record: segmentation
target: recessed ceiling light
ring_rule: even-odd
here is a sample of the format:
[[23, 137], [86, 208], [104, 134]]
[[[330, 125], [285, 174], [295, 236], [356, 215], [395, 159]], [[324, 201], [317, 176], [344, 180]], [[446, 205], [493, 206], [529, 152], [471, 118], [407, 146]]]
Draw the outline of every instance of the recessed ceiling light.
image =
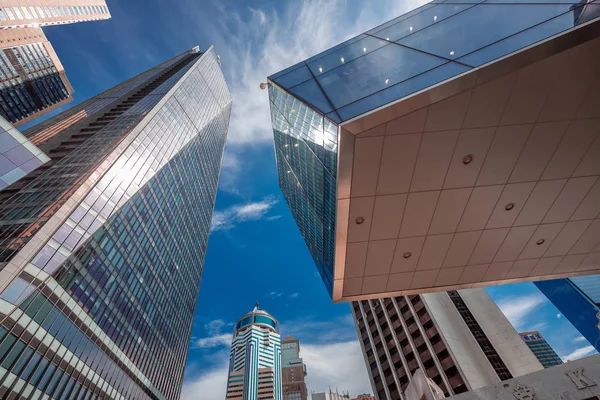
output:
[[299, 144], [297, 143], [293, 145], [295, 146], [293, 147], [299, 147]]
[[411, 33], [413, 31], [413, 27], [411, 25], [410, 29]]
[[388, 84], [389, 80], [390, 79], [386, 79], [385, 82], [385, 84]]
[[536, 243], [537, 245], [541, 245], [545, 243], [545, 239], [542, 238], [542, 239], [537, 240]]
[[437, 21], [437, 18], [439, 17], [435, 16], [434, 17], [434, 21]]
[[322, 73], [323, 71], [321, 67], [319, 67], [319, 72]]
[[343, 62], [344, 64], [344, 60], [345, 61], [343, 57], [341, 59], [342, 64]]
[[360, 225], [360, 224], [364, 223], [364, 218], [359, 216], [360, 217], [357, 217], [355, 221], [356, 223], [356, 224]]
[[511, 202], [512, 203], [508, 203], [505, 207], [505, 210], [509, 211], [513, 209], [515, 206], [515, 204]]
[[472, 162], [473, 160], [473, 155], [469, 154], [465, 156], [464, 155], [462, 162], [466, 165]]
[[454, 55], [454, 51], [450, 51], [450, 55]]
[[363, 52], [365, 52], [366, 54], [367, 49], [365, 48], [367, 47], [363, 48]]
[[410, 252], [405, 252], [403, 255], [404, 258], [407, 259], [411, 257], [412, 255], [412, 253]]

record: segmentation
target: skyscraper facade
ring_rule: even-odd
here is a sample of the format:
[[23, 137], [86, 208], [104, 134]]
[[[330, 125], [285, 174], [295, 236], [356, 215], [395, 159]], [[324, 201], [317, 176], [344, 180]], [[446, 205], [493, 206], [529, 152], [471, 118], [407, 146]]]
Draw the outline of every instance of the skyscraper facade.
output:
[[5, 28], [18, 28], [30, 26], [36, 27], [107, 19], [111, 17], [107, 6], [105, 0], [64, 0], [59, 2], [55, 1], [41, 0], [3, 0], [0, 6], [0, 27]]
[[4, 0], [0, 6], [0, 59], [0, 115], [17, 126], [25, 124], [40, 116], [58, 108], [71, 101], [73, 89], [67, 78], [63, 67], [52, 46], [39, 26], [62, 24], [107, 19], [111, 16], [104, 0], [74, 0], [62, 1], [60, 5], [55, 2], [36, 0]]
[[600, 125], [600, 78], [596, 72], [600, 65], [600, 4], [588, 0], [544, 3], [436, 0], [275, 74], [268, 81], [279, 185], [334, 302], [469, 288], [475, 286], [592, 274], [600, 271]]
[[22, 133], [51, 158], [48, 162], [0, 192], [0, 398], [79, 398], [175, 400], [179, 398], [214, 203], [232, 102], [215, 51], [194, 48]]
[[259, 309], [258, 303], [253, 310], [239, 319], [236, 325], [230, 351], [229, 376], [227, 386], [227, 400], [282, 400], [282, 385], [281, 342], [279, 331], [279, 322], [265, 311]]
[[305, 379], [307, 373], [306, 366], [300, 356], [300, 341], [291, 337], [286, 337], [281, 343], [282, 386], [282, 394], [283, 400], [308, 400], [308, 394]]
[[535, 282], [536, 286], [571, 323], [591, 345], [600, 351], [600, 275], [592, 275], [594, 276], [577, 277], [565, 279]]
[[547, 342], [540, 333], [539, 331], [532, 331], [530, 332], [524, 332], [519, 334], [536, 357], [540, 362], [544, 368], [548, 368], [557, 365], [563, 364], [562, 359], [558, 356], [554, 350]]
[[2, 71], [0, 91], [0, 115], [18, 126], [25, 124], [42, 115], [58, 108], [71, 101], [73, 89], [65, 74], [63, 66], [49, 41], [40, 27], [25, 27], [21, 28], [0, 30], [0, 70]]
[[21, 132], [0, 116], [0, 191], [34, 170], [45, 163], [50, 159], [40, 150], [23, 136]]
[[441, 388], [447, 396], [472, 390], [542, 369], [541, 365], [484, 289], [472, 289], [459, 291], [431, 293], [418, 295], [353, 302], [352, 307], [354, 318], [374, 393], [378, 400], [400, 400], [418, 368]]

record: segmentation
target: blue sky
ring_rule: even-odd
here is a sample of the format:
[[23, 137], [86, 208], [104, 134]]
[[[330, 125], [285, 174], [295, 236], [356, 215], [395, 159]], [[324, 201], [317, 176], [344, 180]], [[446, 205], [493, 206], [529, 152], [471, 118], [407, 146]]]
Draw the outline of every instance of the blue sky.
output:
[[[62, 61], [75, 91], [75, 102], [82, 101], [195, 45], [205, 48], [214, 43], [235, 101], [207, 258], [205, 263], [182, 399], [224, 399], [229, 343], [233, 323], [257, 302], [281, 321], [282, 336], [293, 335], [301, 340], [302, 353], [308, 368], [309, 390], [320, 391], [338, 388], [354, 394], [371, 391], [348, 304], [332, 304], [277, 185], [267, 94], [257, 87], [269, 75], [413, 8], [424, 1], [360, 0], [248, 0], [243, 2], [226, 0], [108, 0], [112, 20], [45, 28], [46, 33]], [[573, 359], [590, 353], [589, 345], [531, 283], [490, 288], [489, 292], [519, 331], [539, 329], [561, 356]]]

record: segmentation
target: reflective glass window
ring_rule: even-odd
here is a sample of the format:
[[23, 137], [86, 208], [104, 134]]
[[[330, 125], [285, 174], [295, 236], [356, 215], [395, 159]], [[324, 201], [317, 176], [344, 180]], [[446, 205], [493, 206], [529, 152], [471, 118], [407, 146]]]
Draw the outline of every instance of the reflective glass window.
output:
[[256, 316], [255, 317], [255, 322], [257, 323], [269, 325], [275, 329], [277, 329], [276, 323], [270, 318], [269, 318], [265, 316], [258, 315]]
[[521, 4], [501, 5], [479, 4], [449, 18], [440, 20], [424, 29], [398, 41], [399, 43], [431, 54], [435, 54], [445, 58], [456, 59], [481, 48], [566, 12], [570, 10], [571, 4]]
[[379, 49], [338, 67], [317, 77], [319, 82], [336, 108], [360, 99], [391, 86], [399, 82], [440, 65], [444, 63], [443, 59], [426, 54], [394, 44], [387, 44]]

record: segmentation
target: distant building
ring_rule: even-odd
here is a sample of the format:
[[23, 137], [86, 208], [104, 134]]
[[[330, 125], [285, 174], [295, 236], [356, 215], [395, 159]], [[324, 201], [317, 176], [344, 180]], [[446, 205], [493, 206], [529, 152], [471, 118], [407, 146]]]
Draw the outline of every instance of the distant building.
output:
[[540, 362], [544, 368], [548, 368], [557, 365], [563, 364], [562, 359], [558, 356], [554, 350], [547, 342], [540, 333], [539, 331], [532, 331], [530, 332], [524, 332], [519, 334], [536, 357]]
[[44, 26], [107, 19], [111, 17], [104, 0], [66, 0], [54, 5], [47, 5], [49, 1], [35, 0], [3, 1], [0, 11], [0, 115], [17, 126], [23, 125], [44, 114], [61, 107], [72, 100], [73, 89], [67, 78], [63, 67], [56, 53], [40, 27]]
[[580, 332], [582, 336], [596, 348], [600, 352], [600, 332], [599, 328], [600, 306], [600, 275], [593, 275], [591, 276], [586, 276], [555, 280], [534, 282], [536, 286], [554, 305], [569, 322]]
[[306, 366], [300, 356], [300, 344], [298, 340], [291, 337], [287, 337], [281, 342], [282, 390], [283, 400], [307, 400], [308, 394], [305, 379], [307, 373]]
[[282, 400], [281, 353], [281, 344], [279, 332], [279, 325], [276, 319], [264, 310], [260, 310], [258, 303], [253, 310], [239, 319], [236, 325], [230, 351], [229, 377], [228, 378], [226, 400]]
[[0, 6], [0, 28], [14, 28], [46, 26], [107, 19], [111, 17], [105, 0], [62, 0], [53, 4], [49, 1], [45, 0], [4, 0]]
[[347, 392], [343, 393], [340, 394], [338, 391], [334, 392], [330, 390], [329, 392], [316, 393], [312, 393], [311, 398], [313, 400], [350, 400], [350, 396]]
[[376, 398], [370, 394], [361, 394], [356, 397], [351, 400], [376, 400]]
[[502, 284], [600, 273], [600, 162], [600, 73], [600, 59], [590, 56], [600, 54], [600, 15], [598, 1], [478, 1], [448, 0], [431, 2], [276, 73], [267, 78], [279, 186], [333, 301], [357, 301]]
[[485, 290], [477, 289], [435, 293], [353, 302], [352, 309], [367, 368], [376, 400], [401, 400], [416, 371], [420, 369], [448, 396], [491, 385], [498, 382], [542, 369], [541, 365]]

